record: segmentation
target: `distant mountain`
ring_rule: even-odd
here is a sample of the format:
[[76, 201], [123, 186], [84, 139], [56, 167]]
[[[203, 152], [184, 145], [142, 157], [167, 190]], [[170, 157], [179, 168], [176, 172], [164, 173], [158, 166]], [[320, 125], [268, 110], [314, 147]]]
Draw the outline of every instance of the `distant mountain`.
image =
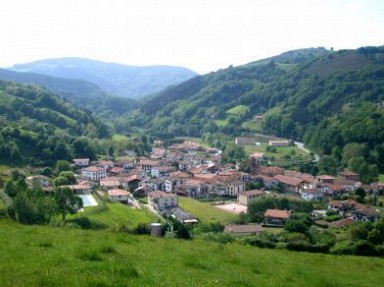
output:
[[0, 68], [0, 79], [3, 80], [12, 81], [21, 84], [33, 84], [44, 87], [53, 93], [58, 95], [64, 99], [69, 101], [75, 105], [76, 107], [85, 108], [97, 113], [102, 112], [117, 114], [121, 114], [125, 113], [137, 105], [132, 100], [117, 98], [109, 96], [98, 85], [82, 80], [76, 80], [60, 78], [35, 73], [23, 72], [17, 72]]
[[58, 59], [50, 59], [29, 63], [15, 65], [9, 69], [19, 72], [28, 72], [68, 79], [84, 80], [92, 83], [100, 87], [110, 95], [128, 98], [137, 98], [158, 92], [169, 86], [178, 84], [197, 75], [196, 73], [186, 68], [171, 66], [129, 66], [120, 64], [103, 62], [99, 61], [80, 58], [62, 58]]

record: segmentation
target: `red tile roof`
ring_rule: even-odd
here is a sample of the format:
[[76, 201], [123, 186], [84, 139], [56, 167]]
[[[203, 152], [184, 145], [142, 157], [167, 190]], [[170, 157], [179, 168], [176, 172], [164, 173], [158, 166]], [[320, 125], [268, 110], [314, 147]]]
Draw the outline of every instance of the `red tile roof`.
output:
[[130, 194], [131, 193], [127, 191], [122, 189], [115, 189], [113, 190], [109, 190], [108, 193], [109, 196], [129, 196]]
[[265, 213], [264, 214], [265, 217], [271, 217], [275, 218], [288, 219], [290, 217], [291, 213], [290, 211], [285, 210], [271, 209], [267, 209]]

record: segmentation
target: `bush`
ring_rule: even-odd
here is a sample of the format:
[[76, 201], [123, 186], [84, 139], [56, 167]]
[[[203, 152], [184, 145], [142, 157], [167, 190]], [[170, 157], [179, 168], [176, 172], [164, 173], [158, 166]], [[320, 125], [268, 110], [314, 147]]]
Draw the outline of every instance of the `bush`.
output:
[[104, 229], [108, 227], [109, 226], [99, 221], [91, 220], [90, 218], [83, 216], [84, 217], [79, 217], [74, 219], [68, 220], [69, 226], [79, 227], [79, 228], [87, 230], [90, 229], [97, 230]]

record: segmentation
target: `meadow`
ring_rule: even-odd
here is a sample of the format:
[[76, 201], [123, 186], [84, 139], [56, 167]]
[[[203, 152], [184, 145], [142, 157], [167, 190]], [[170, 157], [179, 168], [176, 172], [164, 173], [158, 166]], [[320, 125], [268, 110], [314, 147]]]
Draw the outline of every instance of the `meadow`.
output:
[[115, 228], [123, 225], [129, 228], [135, 228], [138, 224], [142, 223], [146, 223], [157, 222], [161, 219], [155, 215], [151, 212], [144, 208], [139, 209], [135, 209], [128, 205], [123, 204], [118, 202], [108, 202], [103, 203], [96, 195], [95, 197], [100, 205], [96, 207], [85, 207], [83, 212], [80, 212], [72, 216], [68, 216], [68, 219], [75, 218], [84, 217], [84, 216], [96, 221]]
[[303, 253], [281, 250], [261, 249], [245, 245], [212, 243], [194, 240], [190, 241], [139, 236], [105, 230], [89, 231], [67, 228], [55, 228], [47, 226], [24, 226], [6, 219], [0, 219], [0, 286], [119, 286], [298, 286], [339, 286], [361, 287], [366, 286], [380, 286], [384, 279], [384, 258], [374, 258]]
[[227, 224], [233, 222], [237, 217], [237, 215], [231, 213], [218, 208], [206, 202], [201, 202], [192, 198], [184, 197], [179, 196], [179, 207], [180, 207], [191, 213], [195, 216], [199, 218], [200, 222], [205, 223], [212, 223], [217, 222], [223, 224]]

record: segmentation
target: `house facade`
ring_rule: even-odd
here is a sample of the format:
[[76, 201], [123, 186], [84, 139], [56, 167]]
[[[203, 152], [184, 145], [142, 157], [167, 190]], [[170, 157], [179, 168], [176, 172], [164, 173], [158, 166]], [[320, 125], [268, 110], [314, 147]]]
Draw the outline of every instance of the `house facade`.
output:
[[160, 191], [153, 191], [155, 192], [150, 192], [148, 195], [148, 204], [157, 210], [164, 210], [176, 207], [178, 206], [178, 196], [174, 194], [169, 193]]
[[108, 191], [108, 196], [111, 200], [121, 202], [128, 203], [130, 195], [131, 194], [127, 191], [122, 189], [113, 189]]
[[239, 204], [247, 206], [249, 203], [249, 202], [266, 194], [265, 191], [259, 190], [248, 190], [250, 191], [245, 191], [241, 193], [238, 194], [237, 201]]
[[87, 180], [97, 181], [102, 179], [106, 177], [107, 176], [106, 169], [94, 166], [90, 166], [82, 169], [82, 174], [81, 172], [82, 177], [89, 179]]

